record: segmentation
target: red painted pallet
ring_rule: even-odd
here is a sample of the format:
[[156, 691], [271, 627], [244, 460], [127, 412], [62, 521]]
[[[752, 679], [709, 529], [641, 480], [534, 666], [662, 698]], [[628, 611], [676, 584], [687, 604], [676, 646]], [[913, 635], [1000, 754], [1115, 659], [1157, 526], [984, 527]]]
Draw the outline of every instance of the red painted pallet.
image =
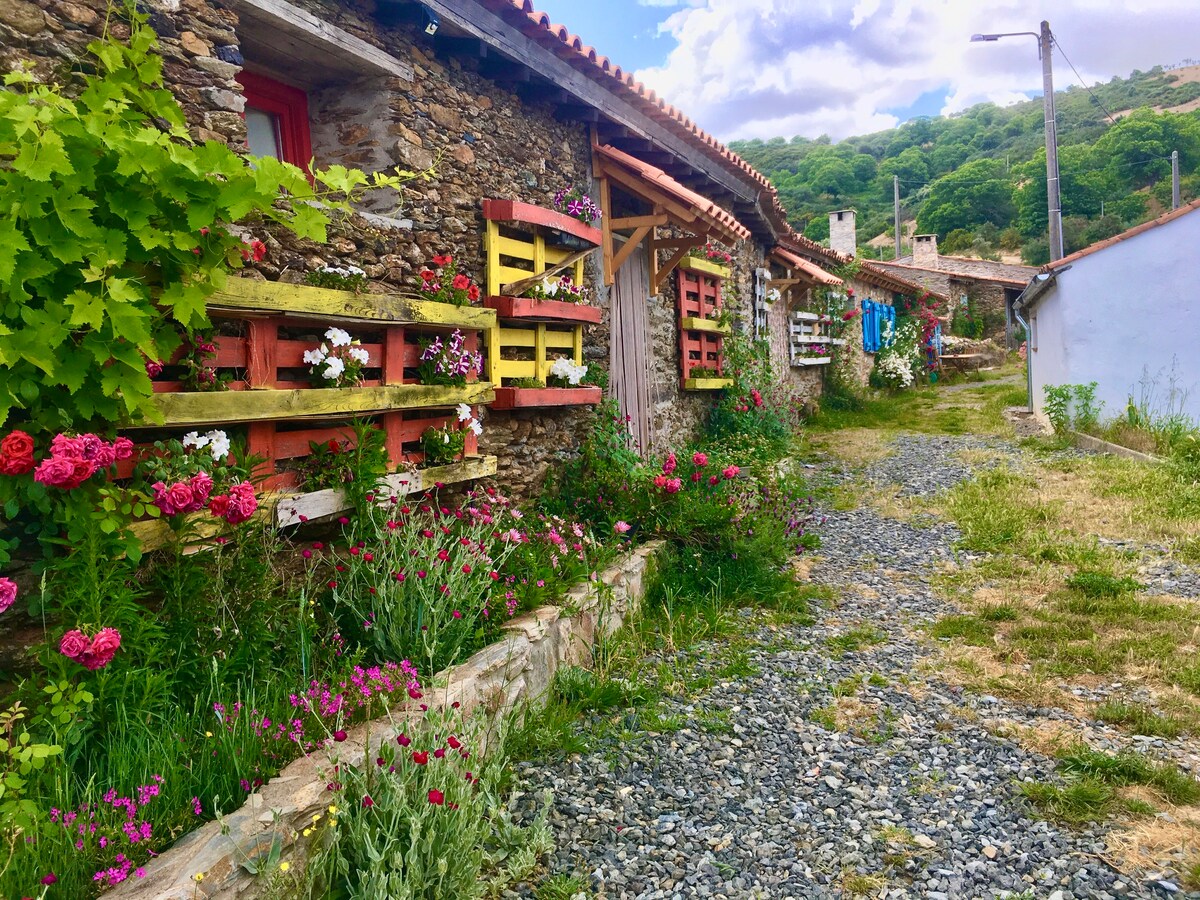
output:
[[500, 319], [513, 319], [575, 322], [585, 324], [598, 324], [602, 317], [602, 310], [597, 307], [582, 304], [551, 300], [539, 300], [530, 298], [501, 296], [491, 296], [484, 299], [484, 307], [495, 310]]
[[681, 383], [685, 389], [690, 389], [687, 382], [694, 381], [693, 370], [698, 368], [714, 370], [719, 378], [724, 374], [723, 335], [707, 330], [688, 329], [684, 326], [687, 319], [700, 319], [709, 321], [720, 314], [722, 306], [721, 279], [705, 272], [682, 269], [677, 269], [677, 304], [680, 326]]

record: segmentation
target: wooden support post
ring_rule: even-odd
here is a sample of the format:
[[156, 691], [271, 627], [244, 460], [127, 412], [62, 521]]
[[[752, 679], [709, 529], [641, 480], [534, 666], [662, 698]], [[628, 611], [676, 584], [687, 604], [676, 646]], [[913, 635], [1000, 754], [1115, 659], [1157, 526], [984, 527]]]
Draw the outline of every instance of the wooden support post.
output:
[[493, 220], [487, 220], [485, 232], [485, 252], [487, 264], [487, 296], [495, 296], [501, 294], [501, 287], [499, 277], [500, 260], [499, 247], [499, 223]]
[[385, 433], [385, 445], [390, 463], [394, 467], [400, 465], [403, 461], [403, 437], [404, 415], [401, 411], [384, 413], [380, 418], [380, 424]]
[[613, 259], [613, 274], [615, 274], [634, 251], [650, 233], [653, 227], [649, 226], [643, 226], [636, 229], [632, 235]]
[[[471, 430], [466, 430], [464, 436], [464, 456], [473, 456], [478, 455], [478, 437]], [[472, 415], [477, 417], [479, 413], [478, 407], [472, 407]], [[460, 427], [465, 426], [465, 423], [460, 423]]]
[[577, 366], [582, 365], [583, 359], [583, 326], [578, 324], [573, 327], [573, 349], [574, 361]]
[[501, 387], [500, 364], [501, 356], [500, 331], [501, 327], [498, 320], [484, 332], [486, 347], [486, 363], [485, 373], [486, 379], [495, 387]]
[[546, 243], [545, 238], [541, 232], [537, 231], [534, 236], [533, 247], [533, 272], [540, 277], [546, 270]]
[[250, 422], [247, 429], [247, 450], [250, 455], [264, 458], [264, 462], [255, 471], [255, 475], [267, 476], [267, 486], [273, 486], [277, 470], [276, 463], [275, 440], [276, 424], [271, 421]]
[[614, 284], [616, 271], [614, 263], [613, 232], [611, 222], [611, 213], [612, 207], [610, 183], [607, 178], [600, 178], [600, 197], [603, 216], [601, 222], [603, 239], [602, 246], [604, 273], [604, 283], [610, 286]]

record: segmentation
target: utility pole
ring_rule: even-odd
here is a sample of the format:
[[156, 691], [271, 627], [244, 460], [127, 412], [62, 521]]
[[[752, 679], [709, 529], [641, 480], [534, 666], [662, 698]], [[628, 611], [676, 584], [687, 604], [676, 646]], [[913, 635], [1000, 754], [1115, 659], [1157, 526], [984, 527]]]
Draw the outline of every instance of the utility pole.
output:
[[898, 175], [894, 175], [893, 180], [894, 202], [894, 228], [895, 250], [895, 258], [898, 259], [902, 256], [901, 237], [900, 204], [900, 188]]
[[1057, 148], [1056, 117], [1052, 70], [1052, 35], [1048, 21], [1042, 21], [1039, 39], [1039, 48], [1043, 69], [1045, 136], [1047, 159], [1047, 179], [1049, 230], [1049, 248], [1051, 261], [1060, 260], [1064, 255], [1063, 246], [1060, 183]]
[[1177, 150], [1173, 150], [1171, 155], [1172, 177], [1172, 210], [1177, 209], [1181, 206], [1180, 189], [1179, 155]]

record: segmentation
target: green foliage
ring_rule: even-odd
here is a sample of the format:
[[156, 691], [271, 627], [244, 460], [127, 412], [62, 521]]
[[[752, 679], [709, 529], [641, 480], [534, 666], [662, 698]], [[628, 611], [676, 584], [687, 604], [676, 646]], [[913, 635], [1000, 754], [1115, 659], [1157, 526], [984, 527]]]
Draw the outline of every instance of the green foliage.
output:
[[459, 460], [464, 451], [466, 433], [461, 429], [453, 429], [446, 426], [436, 428], [429, 428], [421, 436], [421, 447], [424, 454], [423, 467], [430, 467], [446, 465]]
[[[917, 217], [921, 231], [936, 231], [945, 239], [961, 228], [975, 233], [976, 240], [966, 244], [964, 234], [942, 243], [943, 252], [972, 252], [987, 256], [998, 250], [1020, 250], [1029, 264], [1046, 263], [1046, 189], [1042, 101], [1038, 99], [1001, 108], [986, 102], [954, 115], [912, 119], [896, 128], [832, 143], [829, 139], [794, 138], [735, 142], [731, 147], [773, 180], [793, 226], [815, 241], [828, 239], [828, 210], [850, 206], [858, 209], [858, 233], [865, 238], [891, 231], [892, 176], [899, 176], [904, 217]], [[1200, 169], [1200, 119], [1193, 113], [1153, 112], [1185, 104], [1200, 97], [1200, 83], [1179, 83], [1175, 76], [1158, 68], [1092, 87], [1105, 109], [1135, 111], [1111, 124], [1089, 93], [1073, 87], [1056, 92], [1064, 216], [1081, 221], [1064, 232], [1069, 252], [1154, 215], [1148, 202], [1152, 195], [1162, 205], [1169, 197], [1169, 154], [1178, 148], [1184, 174]], [[1184, 177], [1184, 202], [1196, 196], [1197, 186]], [[996, 236], [984, 232], [990, 222], [998, 228]]]
[[799, 425], [802, 399], [788, 392], [772, 367], [769, 344], [765, 341], [754, 341], [737, 334], [725, 338], [726, 371], [733, 374], [733, 383], [723, 394], [710, 414], [706, 429], [706, 440], [721, 447], [722, 455], [741, 466], [749, 466], [777, 459], [784, 454]]
[[[99, 40], [90, 44], [90, 69], [77, 96], [18, 71], [7, 76], [0, 96], [0, 204], [6, 211], [0, 226], [0, 423], [12, 416], [40, 430], [107, 428], [118, 422], [156, 419], [146, 362], [168, 359], [187, 334], [206, 327], [205, 300], [224, 285], [227, 270], [242, 265], [244, 245], [229, 226], [246, 221], [272, 222], [306, 238], [324, 239], [330, 206], [346, 208], [345, 198], [365, 187], [396, 187], [403, 176], [369, 176], [337, 166], [314, 173], [315, 187], [300, 169], [269, 158], [250, 163], [221, 142], [193, 142], [178, 102], [162, 85], [162, 60], [155, 52], [156, 37], [141, 15], [132, 14], [130, 41]], [[276, 203], [283, 191], [293, 202]]]
[[1098, 385], [1095, 381], [1085, 385], [1045, 386], [1045, 411], [1057, 433], [1064, 433], [1070, 431], [1089, 431], [1095, 429], [1099, 423], [1101, 407], [1096, 404], [1095, 396]]

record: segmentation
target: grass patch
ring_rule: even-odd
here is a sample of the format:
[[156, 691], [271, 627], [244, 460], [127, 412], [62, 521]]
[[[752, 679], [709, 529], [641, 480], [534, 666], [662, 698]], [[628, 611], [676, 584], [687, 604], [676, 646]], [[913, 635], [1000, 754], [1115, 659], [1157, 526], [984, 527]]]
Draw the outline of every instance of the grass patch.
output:
[[1067, 578], [1067, 585], [1079, 594], [1088, 599], [1108, 599], [1126, 596], [1139, 590], [1142, 585], [1128, 577], [1118, 578], [1104, 572], [1083, 571]]
[[840, 635], [832, 636], [826, 639], [826, 644], [832, 656], [839, 659], [847, 653], [857, 651], [865, 647], [879, 644], [887, 641], [887, 633], [875, 628], [866, 626], [860, 626], [852, 629]]
[[570, 900], [581, 893], [588, 893], [588, 882], [580, 876], [557, 875], [549, 877], [539, 885], [535, 894], [536, 900]]
[[956, 615], [946, 617], [932, 624], [929, 629], [931, 635], [938, 640], [959, 640], [969, 645], [986, 647], [994, 644], [995, 625], [991, 622], [972, 615]]
[[1170, 763], [1158, 763], [1141, 754], [1126, 752], [1110, 755], [1081, 745], [1064, 752], [1059, 761], [1060, 769], [1068, 773], [1096, 779], [1112, 785], [1145, 785], [1151, 787], [1173, 805], [1190, 805], [1200, 799], [1200, 782]]
[[1113, 788], [1096, 778], [1083, 778], [1062, 786], [1035, 782], [1022, 782], [1019, 789], [1021, 793], [1050, 818], [1076, 825], [1103, 820], [1113, 811], [1117, 798]]
[[1112, 700], [1099, 705], [1095, 711], [1096, 719], [1106, 723], [1121, 726], [1135, 734], [1169, 738], [1174, 738], [1186, 730], [1183, 723], [1177, 718], [1161, 715], [1143, 706]]

